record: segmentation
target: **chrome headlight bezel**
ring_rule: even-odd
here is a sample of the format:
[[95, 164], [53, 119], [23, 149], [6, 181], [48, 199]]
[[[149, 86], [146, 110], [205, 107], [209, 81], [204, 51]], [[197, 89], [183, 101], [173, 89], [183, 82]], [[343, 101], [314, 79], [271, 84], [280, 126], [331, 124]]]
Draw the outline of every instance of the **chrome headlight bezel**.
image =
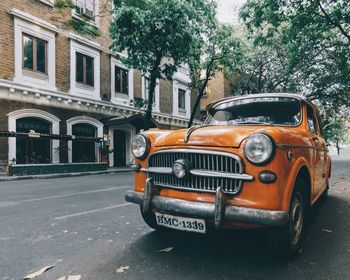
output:
[[[134, 156], [136, 158], [141, 160], [146, 158], [148, 156], [150, 149], [150, 141], [148, 137], [142, 134], [137, 134], [133, 140], [132, 143], [131, 147], [132, 153]], [[137, 141], [139, 140], [143, 141], [143, 145], [138, 147], [138, 148], [136, 146], [136, 141]], [[137, 149], [139, 149], [140, 149], [140, 147], [144, 150], [140, 152], [137, 152]]]
[[[267, 134], [259, 132], [258, 132], [249, 136], [245, 141], [243, 151], [244, 149], [244, 154], [247, 160], [251, 163], [259, 166], [268, 164], [273, 158], [275, 154], [276, 146], [274, 141], [272, 137]], [[260, 157], [260, 159], [254, 159], [251, 155], [251, 151], [247, 150], [250, 149], [252, 145], [256, 145], [255, 149], [262, 148], [263, 148], [263, 152], [261, 153], [266, 153], [265, 155]], [[263, 141], [261, 142], [263, 143], [257, 143], [257, 141], [258, 137], [259, 138], [259, 142]]]

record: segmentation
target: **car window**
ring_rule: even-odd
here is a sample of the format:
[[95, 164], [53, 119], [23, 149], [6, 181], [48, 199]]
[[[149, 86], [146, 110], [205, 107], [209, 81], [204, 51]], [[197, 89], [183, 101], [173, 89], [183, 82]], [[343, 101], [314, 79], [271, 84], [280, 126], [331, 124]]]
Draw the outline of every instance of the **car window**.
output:
[[205, 122], [206, 124], [217, 125], [244, 125], [248, 124], [257, 125], [270, 125], [293, 126], [299, 125], [301, 121], [301, 107], [300, 103], [297, 99], [288, 97], [251, 97], [253, 98], [248, 98], [228, 101], [220, 104], [210, 110], [208, 117]]
[[317, 114], [318, 125], [320, 133], [321, 136], [324, 137], [323, 122], [319, 114]]
[[317, 126], [315, 116], [313, 110], [311, 106], [307, 105], [307, 120], [309, 131], [312, 133], [317, 134]]

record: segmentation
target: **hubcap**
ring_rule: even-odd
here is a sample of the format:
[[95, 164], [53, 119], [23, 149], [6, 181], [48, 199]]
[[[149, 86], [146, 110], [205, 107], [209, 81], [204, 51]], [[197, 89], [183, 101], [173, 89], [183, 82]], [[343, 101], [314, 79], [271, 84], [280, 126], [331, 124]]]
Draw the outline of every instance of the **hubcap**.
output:
[[294, 197], [290, 211], [290, 220], [289, 224], [290, 232], [289, 236], [291, 244], [295, 246], [298, 242], [302, 231], [304, 215], [303, 217], [304, 210], [303, 207], [304, 207], [303, 203], [303, 199], [301, 193], [296, 193], [298, 194]]

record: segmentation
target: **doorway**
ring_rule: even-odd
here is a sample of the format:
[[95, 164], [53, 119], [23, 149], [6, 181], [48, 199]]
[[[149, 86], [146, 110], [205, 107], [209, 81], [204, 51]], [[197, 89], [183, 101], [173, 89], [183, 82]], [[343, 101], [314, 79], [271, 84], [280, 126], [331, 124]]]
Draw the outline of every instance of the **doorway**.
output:
[[113, 137], [114, 157], [114, 166], [117, 167], [123, 167], [127, 165], [126, 152], [127, 148], [126, 143], [126, 131], [122, 130], [114, 130]]
[[[96, 162], [96, 143], [93, 141], [86, 141], [72, 140], [72, 162], [76, 163], [85, 162]], [[92, 125], [83, 123], [79, 123], [72, 126], [72, 134], [76, 136], [91, 137], [96, 137], [97, 132], [97, 128]]]
[[[27, 164], [50, 163], [51, 161], [51, 140], [46, 138], [16, 138], [16, 164]], [[27, 117], [16, 120], [16, 132], [23, 132], [27, 133], [32, 130], [38, 133], [50, 134], [52, 129], [52, 125], [47, 121], [39, 118], [31, 117]]]

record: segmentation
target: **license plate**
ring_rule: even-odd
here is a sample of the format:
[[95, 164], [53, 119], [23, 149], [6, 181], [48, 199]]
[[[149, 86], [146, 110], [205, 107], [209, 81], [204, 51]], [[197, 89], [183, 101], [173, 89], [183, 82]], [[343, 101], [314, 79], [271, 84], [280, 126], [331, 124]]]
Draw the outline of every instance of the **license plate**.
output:
[[205, 233], [206, 231], [205, 219], [200, 219], [190, 218], [180, 217], [158, 213], [157, 212], [155, 213], [156, 217], [156, 221], [158, 225], [166, 227], [183, 231], [188, 231], [192, 232]]

